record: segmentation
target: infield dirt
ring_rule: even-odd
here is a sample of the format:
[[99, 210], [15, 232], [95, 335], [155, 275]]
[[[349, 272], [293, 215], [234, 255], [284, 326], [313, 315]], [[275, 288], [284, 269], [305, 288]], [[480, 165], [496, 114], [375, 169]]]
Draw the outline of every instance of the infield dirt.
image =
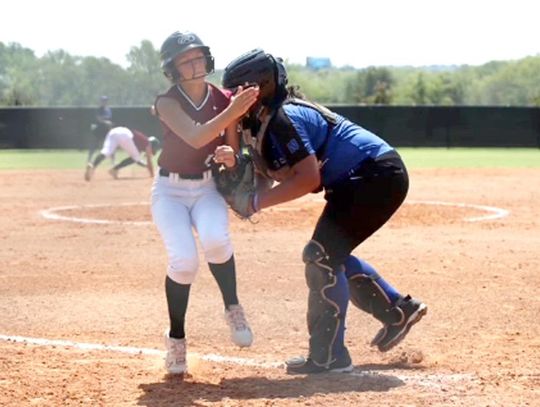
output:
[[[201, 355], [218, 354], [228, 359], [222, 362], [194, 355], [189, 358], [190, 374], [182, 381], [165, 377], [161, 355], [130, 354], [0, 340], [0, 406], [169, 406], [292, 406], [540, 406], [540, 256], [540, 169], [455, 170], [411, 170], [411, 189], [408, 199], [393, 219], [354, 253], [371, 263], [402, 292], [423, 299], [430, 311], [400, 346], [384, 355], [368, 345], [380, 323], [351, 306], [347, 318], [346, 341], [355, 365], [354, 375], [287, 376], [280, 367], [264, 367], [263, 363], [276, 363], [307, 351], [307, 336], [305, 319], [307, 295], [301, 253], [323, 204], [319, 194], [264, 211], [252, 223], [240, 220], [231, 214], [231, 231], [236, 253], [239, 296], [256, 337], [250, 349], [238, 349], [230, 342], [219, 291], [203, 259], [192, 291], [187, 317], [188, 351]], [[149, 200], [151, 181], [142, 170], [131, 171], [130, 177], [114, 180], [100, 170], [88, 184], [80, 171], [0, 171], [0, 335], [157, 349], [163, 349], [162, 334], [168, 322], [164, 292], [166, 254], [157, 230], [150, 222]], [[432, 205], [424, 201], [486, 205], [510, 211], [507, 217], [470, 223], [466, 218], [490, 215], [478, 208]], [[69, 217], [115, 221], [109, 224], [81, 223], [43, 218], [41, 210], [71, 206], [53, 213]], [[252, 365], [242, 365], [229, 358], [250, 359]], [[130, 225], [131, 221], [143, 221], [143, 225]]]

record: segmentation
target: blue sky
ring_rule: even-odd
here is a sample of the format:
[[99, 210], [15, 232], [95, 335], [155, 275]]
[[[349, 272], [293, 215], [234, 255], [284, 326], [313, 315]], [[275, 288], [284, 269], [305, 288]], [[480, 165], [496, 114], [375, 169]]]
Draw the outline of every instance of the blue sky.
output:
[[16, 42], [35, 51], [39, 57], [49, 50], [63, 49], [74, 55], [106, 57], [118, 64], [126, 65], [125, 55], [144, 38], [159, 47], [168, 34], [176, 30], [193, 30], [210, 46], [218, 68], [222, 68], [236, 56], [257, 46], [291, 62], [303, 64], [307, 56], [329, 57], [335, 66], [351, 65], [358, 68], [374, 65], [419, 65], [480, 64], [493, 60], [519, 59], [531, 55], [540, 55], [540, 28], [538, 24], [540, 1], [518, 0], [508, 1], [448, 0], [332, 0], [327, 2], [284, 0], [263, 1], [249, 0], [192, 1], [180, 0], [133, 1], [95, 0], [83, 3], [76, 0], [18, 0], [3, 3], [0, 30], [0, 41], [5, 43]]

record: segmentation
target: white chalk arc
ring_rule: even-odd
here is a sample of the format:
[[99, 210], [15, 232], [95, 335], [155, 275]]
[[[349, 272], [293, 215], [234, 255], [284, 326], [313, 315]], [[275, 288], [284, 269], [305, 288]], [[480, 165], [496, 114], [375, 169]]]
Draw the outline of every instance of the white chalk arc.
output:
[[[125, 206], [148, 205], [148, 202], [134, 202], [136, 203], [98, 204], [74, 205], [53, 207], [39, 211], [39, 214], [44, 218], [49, 220], [73, 222], [87, 224], [91, 224], [112, 225], [116, 224], [138, 226], [146, 226], [153, 223], [150, 221], [130, 221], [87, 218], [70, 216], [60, 214], [64, 211], [85, 209], [86, 208], [99, 208], [119, 206]], [[408, 200], [403, 204], [444, 206], [452, 207], [469, 208], [481, 211], [487, 212], [487, 214], [479, 216], [462, 218], [464, 222], [474, 222], [489, 221], [503, 218], [509, 215], [510, 211], [505, 209], [491, 206], [465, 203], [424, 200]], [[296, 207], [281, 205], [270, 209], [277, 211], [291, 211], [300, 210], [302, 207]], [[316, 199], [311, 202], [324, 203], [324, 199]]]
[[135, 202], [133, 203], [101, 204], [74, 205], [54, 207], [42, 210], [39, 212], [42, 217], [49, 220], [66, 221], [87, 224], [100, 224], [107, 225], [116, 224], [142, 226], [152, 224], [152, 221], [129, 221], [113, 220], [77, 217], [62, 215], [59, 212], [71, 210], [78, 210], [88, 208], [102, 208], [120, 206], [126, 206], [148, 205], [148, 202]]
[[461, 203], [454, 203], [450, 202], [438, 201], [409, 200], [404, 203], [412, 204], [427, 205], [445, 206], [449, 206], [465, 208], [470, 208], [488, 212], [487, 215], [472, 217], [467, 217], [462, 220], [470, 222], [475, 222], [492, 220], [499, 219], [505, 217], [509, 215], [510, 211], [505, 209], [489, 206], [473, 204]]

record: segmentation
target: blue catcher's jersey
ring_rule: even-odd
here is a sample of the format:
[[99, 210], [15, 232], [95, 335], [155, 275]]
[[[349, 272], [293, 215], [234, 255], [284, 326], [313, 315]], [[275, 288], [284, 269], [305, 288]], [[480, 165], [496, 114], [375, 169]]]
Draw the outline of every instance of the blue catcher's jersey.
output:
[[276, 113], [269, 125], [262, 146], [262, 154], [271, 170], [277, 170], [285, 165], [292, 166], [308, 156], [315, 154], [321, 164], [322, 186], [328, 186], [337, 181], [346, 177], [347, 173], [368, 157], [374, 158], [394, 149], [380, 137], [339, 115], [335, 114], [336, 124], [330, 124], [321, 113], [314, 108], [299, 104], [285, 103]]

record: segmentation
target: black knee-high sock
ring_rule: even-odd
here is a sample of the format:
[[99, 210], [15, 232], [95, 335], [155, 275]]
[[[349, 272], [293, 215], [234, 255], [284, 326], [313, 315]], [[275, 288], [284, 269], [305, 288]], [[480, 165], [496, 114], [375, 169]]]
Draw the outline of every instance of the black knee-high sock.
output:
[[131, 157], [128, 157], [126, 158], [118, 164], [113, 167], [116, 170], [120, 170], [120, 169], [132, 164], [135, 162]]
[[101, 153], [99, 153], [94, 159], [92, 165], [93, 163], [94, 168], [98, 166], [106, 157], [106, 156]]
[[180, 284], [175, 282], [167, 275], [165, 282], [165, 286], [170, 322], [170, 331], [169, 336], [172, 338], [180, 339], [185, 337], [185, 329], [184, 331], [185, 318], [188, 302], [190, 289], [191, 285]]
[[234, 255], [232, 255], [230, 259], [223, 264], [208, 263], [210, 269], [218, 285], [222, 295], [225, 306], [228, 309], [230, 305], [234, 305], [239, 303], [237, 297], [235, 264]]

